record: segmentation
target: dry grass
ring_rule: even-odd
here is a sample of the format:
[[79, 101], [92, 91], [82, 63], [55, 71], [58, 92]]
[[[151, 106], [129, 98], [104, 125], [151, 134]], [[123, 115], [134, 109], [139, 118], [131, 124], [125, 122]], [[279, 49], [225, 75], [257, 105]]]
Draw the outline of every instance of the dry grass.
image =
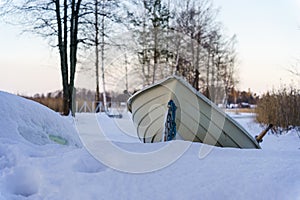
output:
[[43, 97], [44, 98], [40, 97], [35, 98], [33, 97], [26, 97], [26, 98], [37, 102], [57, 112], [62, 113], [63, 111], [63, 99], [59, 97], [60, 98]]
[[255, 109], [251, 108], [238, 108], [234, 109], [228, 109], [224, 110], [227, 112], [234, 113], [255, 113]]
[[264, 124], [273, 124], [275, 128], [287, 129], [291, 127], [300, 126], [300, 91], [293, 88], [284, 88], [276, 92], [275, 91], [269, 92], [262, 97], [259, 102], [256, 109], [257, 116], [256, 119], [259, 123]]

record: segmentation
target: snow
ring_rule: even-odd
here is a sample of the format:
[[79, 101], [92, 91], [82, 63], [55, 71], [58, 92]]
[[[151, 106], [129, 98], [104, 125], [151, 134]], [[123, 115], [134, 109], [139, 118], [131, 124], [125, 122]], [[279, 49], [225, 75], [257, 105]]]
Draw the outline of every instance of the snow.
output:
[[[299, 154], [300, 140], [295, 130], [279, 135], [268, 134], [261, 145], [262, 149], [247, 149], [219, 148], [201, 144], [182, 141], [173, 141], [165, 143], [147, 144], [141, 143], [136, 135], [136, 131], [132, 123], [130, 114], [123, 112], [123, 119], [110, 118], [105, 114], [77, 113], [76, 118], [62, 116], [39, 104], [8, 93], [0, 92], [0, 199], [126, 199], [300, 199], [300, 163]], [[265, 128], [254, 122], [254, 114], [229, 114], [235, 119], [254, 137]], [[60, 145], [49, 138], [50, 134], [68, 140], [67, 145]], [[208, 153], [203, 158], [202, 150]]]

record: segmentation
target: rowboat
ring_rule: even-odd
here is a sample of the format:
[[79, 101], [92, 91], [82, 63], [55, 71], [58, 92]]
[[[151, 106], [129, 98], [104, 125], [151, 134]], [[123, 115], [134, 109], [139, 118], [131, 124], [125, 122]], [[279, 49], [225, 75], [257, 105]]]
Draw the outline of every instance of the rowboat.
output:
[[132, 114], [133, 121], [137, 129], [137, 133], [140, 140], [146, 143], [160, 142], [175, 139], [181, 139], [194, 142], [198, 142], [221, 147], [246, 148], [260, 148], [258, 143], [244, 128], [207, 98], [196, 90], [182, 78], [177, 76], [171, 76], [143, 89], [131, 96], [127, 103], [128, 109]]

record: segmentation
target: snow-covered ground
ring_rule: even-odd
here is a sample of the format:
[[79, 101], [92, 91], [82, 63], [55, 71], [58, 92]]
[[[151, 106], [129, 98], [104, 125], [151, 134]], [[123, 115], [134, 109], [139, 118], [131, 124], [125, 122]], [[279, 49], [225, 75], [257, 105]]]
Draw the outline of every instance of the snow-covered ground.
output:
[[[206, 145], [181, 141], [174, 141], [166, 143], [148, 144], [141, 143], [136, 137], [135, 130], [128, 113], [123, 113], [123, 119], [108, 118], [105, 114], [77, 114], [76, 118], [62, 116], [34, 102], [0, 91], [0, 199], [167, 199], [300, 199], [300, 140], [295, 130], [280, 136], [268, 134], [264, 139], [261, 150], [251, 150], [213, 147]], [[231, 115], [254, 136], [262, 131], [263, 127], [254, 122], [253, 115], [249, 114]], [[65, 141], [66, 145], [57, 144]]]

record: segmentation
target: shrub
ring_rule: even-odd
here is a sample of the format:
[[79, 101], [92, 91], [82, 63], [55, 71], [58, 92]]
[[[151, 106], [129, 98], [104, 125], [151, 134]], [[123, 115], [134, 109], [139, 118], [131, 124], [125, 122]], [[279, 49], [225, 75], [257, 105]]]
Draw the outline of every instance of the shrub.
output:
[[256, 118], [257, 121], [262, 124], [273, 124], [275, 129], [282, 129], [287, 130], [292, 127], [300, 126], [300, 91], [295, 89], [296, 88], [284, 88], [280, 90], [276, 91], [269, 92], [263, 95], [259, 101], [256, 110], [257, 115]]

